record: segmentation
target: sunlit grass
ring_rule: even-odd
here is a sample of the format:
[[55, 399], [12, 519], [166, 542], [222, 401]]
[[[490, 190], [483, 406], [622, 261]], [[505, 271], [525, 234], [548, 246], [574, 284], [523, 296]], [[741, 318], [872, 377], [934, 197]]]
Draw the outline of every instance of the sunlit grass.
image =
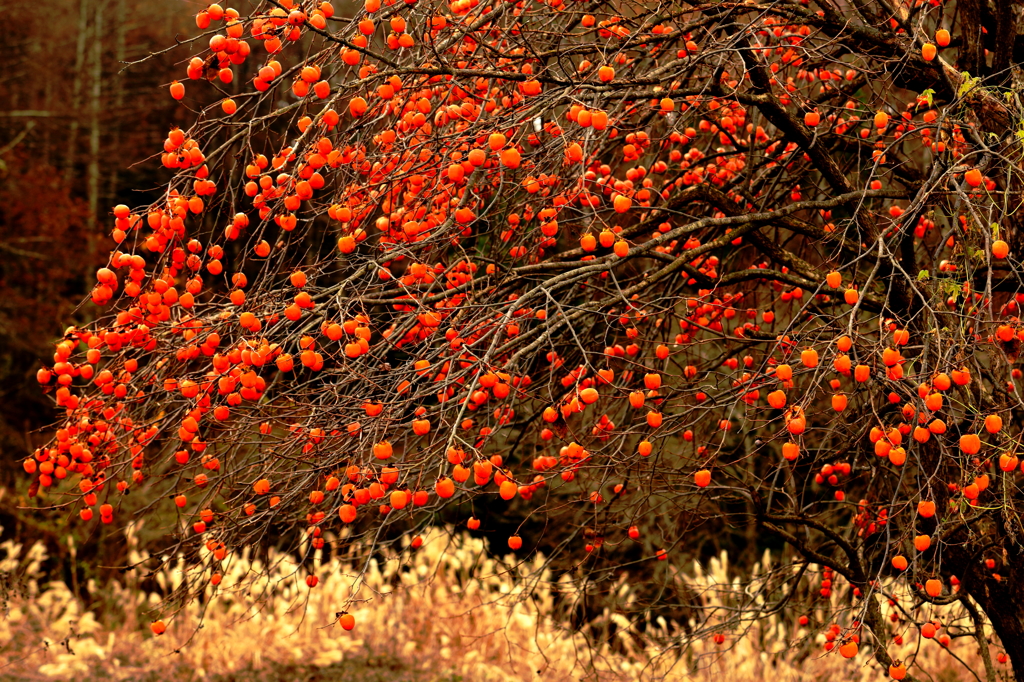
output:
[[[6, 542], [0, 571], [23, 577], [21, 593], [10, 596], [7, 617], [0, 621], [0, 678], [11, 679], [201, 679], [291, 665], [337, 669], [341, 679], [359, 679], [359, 667], [376, 658], [395, 667], [394, 680], [740, 680], [828, 680], [832, 682], [880, 679], [881, 667], [869, 657], [866, 645], [853, 661], [825, 654], [823, 633], [789, 625], [793, 618], [752, 617], [761, 604], [756, 597], [746, 602], [745, 624], [732, 627], [721, 646], [703, 636], [688, 640], [685, 654], [680, 654], [684, 628], [661, 620], [636, 624], [626, 617], [634, 597], [624, 574], [608, 608], [581, 631], [572, 632], [558, 620], [560, 597], [574, 598], [577, 588], [567, 579], [554, 580], [538, 555], [511, 572], [507, 563], [488, 556], [483, 540], [436, 530], [424, 536], [424, 546], [358, 567], [328, 556], [320, 557], [320, 584], [311, 590], [304, 584], [305, 572], [287, 556], [272, 556], [270, 571], [243, 554], [225, 563], [220, 589], [209, 588], [206, 604], [195, 603], [166, 619], [169, 631], [159, 638], [150, 635], [148, 615], [160, 602], [156, 595], [146, 595], [132, 583], [86, 586], [108, 604], [103, 613], [82, 612], [68, 587], [62, 582], [38, 584], [44, 550], [40, 543], [27, 548]], [[710, 607], [735, 617], [737, 582], [723, 557], [674, 575]], [[891, 646], [891, 655], [915, 659], [926, 671], [946, 681], [970, 677], [936, 641], [920, 640], [911, 628], [902, 646]], [[954, 639], [950, 650], [981, 671], [976, 647], [970, 637]], [[154, 576], [163, 589], [171, 589], [184, 578], [183, 562], [166, 566]], [[746, 593], [773, 573], [766, 556], [752, 571]], [[347, 603], [358, 624], [351, 633], [332, 623]], [[958, 615], [950, 606], [930, 614], [951, 623]], [[133, 546], [129, 558], [133, 563], [146, 557]], [[836, 589], [831, 599], [831, 608], [841, 608]], [[821, 624], [824, 610], [814, 615]]]

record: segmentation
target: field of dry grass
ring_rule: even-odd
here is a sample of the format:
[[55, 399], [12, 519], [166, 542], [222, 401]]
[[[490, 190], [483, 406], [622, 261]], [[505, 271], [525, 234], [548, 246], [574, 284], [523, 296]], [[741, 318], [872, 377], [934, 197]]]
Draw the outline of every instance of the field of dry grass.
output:
[[[329, 556], [320, 557], [322, 582], [312, 591], [304, 585], [304, 574], [286, 557], [274, 557], [269, 576], [255, 578], [264, 568], [244, 555], [226, 563], [223, 584], [205, 605], [195, 604], [168, 619], [168, 632], [157, 638], [149, 633], [147, 612], [158, 603], [130, 583], [87, 587], [104, 593], [105, 603], [120, 605], [101, 614], [83, 611], [64, 583], [41, 584], [36, 580], [44, 548], [2, 544], [1, 572], [25, 577], [20, 595], [11, 596], [0, 624], [0, 680], [253, 680], [257, 682], [350, 680], [392, 682], [631, 680], [712, 681], [849, 682], [884, 679], [881, 668], [863, 651], [852, 661], [823, 653], [824, 634], [787, 626], [775, 617], [750, 622], [743, 637], [732, 637], [724, 647], [698, 638], [680, 656], [681, 626], [661, 621], [646, 623], [642, 631], [611, 607], [580, 633], [561, 628], [555, 605], [558, 594], [577, 589], [566, 580], [551, 580], [539, 556], [515, 571], [486, 554], [484, 541], [435, 529], [419, 550], [372, 563], [363, 571]], [[949, 682], [974, 678], [955, 662], [952, 653], [981, 668], [970, 639], [954, 639], [950, 652], [910, 631], [892, 654], [915, 660], [934, 681]], [[724, 557], [677, 576], [709, 602], [730, 606], [722, 585], [731, 581]], [[183, 564], [166, 564], [156, 579], [166, 590], [182, 579]], [[350, 633], [332, 624], [341, 605], [349, 603], [358, 623]], [[632, 596], [624, 575], [615, 596], [626, 613]], [[767, 555], [754, 574], [768, 574]], [[527, 574], [540, 575], [540, 581], [521, 580]], [[131, 560], [145, 558], [133, 548]]]

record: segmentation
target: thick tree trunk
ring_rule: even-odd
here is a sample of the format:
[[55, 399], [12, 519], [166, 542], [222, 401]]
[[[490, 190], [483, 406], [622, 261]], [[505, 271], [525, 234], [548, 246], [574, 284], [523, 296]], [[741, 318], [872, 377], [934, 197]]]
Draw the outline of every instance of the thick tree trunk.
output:
[[959, 48], [957, 68], [974, 76], [979, 76], [984, 64], [983, 57], [982, 10], [983, 0], [961, 0], [958, 6], [962, 42]]
[[[961, 588], [977, 605], [984, 613], [1010, 659], [1015, 679], [1024, 681], [1024, 555], [1017, 544], [1009, 537], [1003, 537], [995, 546], [981, 539], [999, 535], [999, 525], [1006, 527], [1007, 520], [1003, 518], [988, 527], [978, 527], [980, 541], [951, 547], [949, 568], [961, 578]], [[983, 561], [987, 558], [998, 556], [996, 546], [1001, 544], [1007, 551], [994, 569], [988, 569]], [[994, 577], [994, 573], [998, 574], [1000, 579]]]
[[992, 16], [988, 26], [989, 38], [993, 41], [992, 64], [992, 71], [1001, 83], [1011, 80], [1009, 70], [1013, 54], [1013, 50], [1017, 35], [1017, 23], [1020, 0], [1000, 0], [994, 3]]
[[1011, 577], [1006, 589], [999, 590], [999, 594], [991, 594], [987, 600], [978, 595], [974, 595], [988, 617], [996, 634], [1010, 659], [1015, 679], [1024, 681], [1024, 591], [1019, 584], [1015, 586]]

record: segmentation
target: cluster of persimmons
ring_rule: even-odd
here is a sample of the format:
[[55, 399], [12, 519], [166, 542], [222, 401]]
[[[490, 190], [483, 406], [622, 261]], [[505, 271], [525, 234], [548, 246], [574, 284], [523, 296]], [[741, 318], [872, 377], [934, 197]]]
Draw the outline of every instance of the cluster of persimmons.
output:
[[[278, 0], [245, 14], [214, 4], [198, 13], [194, 55], [169, 94], [197, 112], [191, 125], [170, 129], [159, 157], [170, 179], [159, 202], [113, 208], [111, 260], [97, 272], [91, 300], [105, 311], [90, 327], [68, 329], [38, 377], [64, 412], [53, 441], [23, 463], [33, 488], [90, 523], [119, 523], [128, 490], [177, 510], [180, 539], [206, 547], [203, 585], [221, 581], [220, 564], [244, 544], [272, 542], [265, 529], [284, 523], [303, 530], [310, 551], [342, 536], [370, 551], [397, 522], [412, 536], [444, 509], [457, 508], [473, 531], [492, 509], [527, 509], [522, 518], [563, 519], [564, 549], [585, 563], [620, 562], [627, 545], [656, 562], [687, 555], [683, 519], [744, 514], [764, 522], [818, 571], [806, 610], [827, 605], [840, 580], [850, 584], [847, 606], [821, 625], [826, 649], [857, 656], [871, 599], [901, 589], [938, 604], [956, 600], [961, 582], [941, 560], [952, 517], [967, 518], [997, 503], [1021, 475], [1010, 411], [1019, 404], [1020, 292], [992, 284], [1014, 270], [1008, 227], [1000, 228], [1001, 178], [980, 162], [977, 133], [953, 113], [957, 96], [893, 85], [874, 53], [836, 46], [859, 34], [814, 2], [605, 5], [569, 1], [371, 0], [343, 16], [329, 3]], [[945, 73], [954, 48], [942, 2], [912, 2], [916, 24], [897, 16], [882, 26], [896, 39], [928, 41], [901, 56], [922, 73]], [[909, 614], [893, 630], [897, 644], [909, 626], [946, 643], [926, 615]], [[900, 680], [907, 665], [887, 658], [878, 623], [870, 623], [877, 658]], [[522, 552], [538, 533], [530, 520], [499, 542]], [[998, 580], [1000, 555], [991, 549], [972, 559]], [[707, 634], [725, 644], [730, 625], [708, 623]], [[804, 531], [822, 534], [821, 549], [802, 541]]]

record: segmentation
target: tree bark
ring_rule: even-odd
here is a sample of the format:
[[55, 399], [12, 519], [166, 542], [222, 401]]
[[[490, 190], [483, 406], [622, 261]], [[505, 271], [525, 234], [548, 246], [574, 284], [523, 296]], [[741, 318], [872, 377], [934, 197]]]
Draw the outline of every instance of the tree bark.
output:
[[1022, 578], [1020, 569], [1013, 570], [1012, 565], [1004, 568], [1003, 581], [996, 587], [991, 584], [996, 581], [988, 580], [981, 589], [972, 590], [971, 595], [983, 609], [1009, 658], [1013, 669], [1015, 679], [1024, 681], [1024, 610], [1020, 606], [1024, 601], [1024, 589], [1019, 582]]
[[972, 76], [979, 76], [984, 64], [982, 22], [983, 0], [960, 0], [958, 8], [962, 42], [959, 47], [958, 62], [957, 66], [960, 71], [966, 71]]
[[1017, 17], [1020, 0], [999, 0], [994, 3], [991, 21], [993, 25], [987, 26], [989, 39], [993, 42], [992, 57], [992, 73], [1001, 82], [1009, 82], [1010, 75], [1009, 70], [1017, 32]]

